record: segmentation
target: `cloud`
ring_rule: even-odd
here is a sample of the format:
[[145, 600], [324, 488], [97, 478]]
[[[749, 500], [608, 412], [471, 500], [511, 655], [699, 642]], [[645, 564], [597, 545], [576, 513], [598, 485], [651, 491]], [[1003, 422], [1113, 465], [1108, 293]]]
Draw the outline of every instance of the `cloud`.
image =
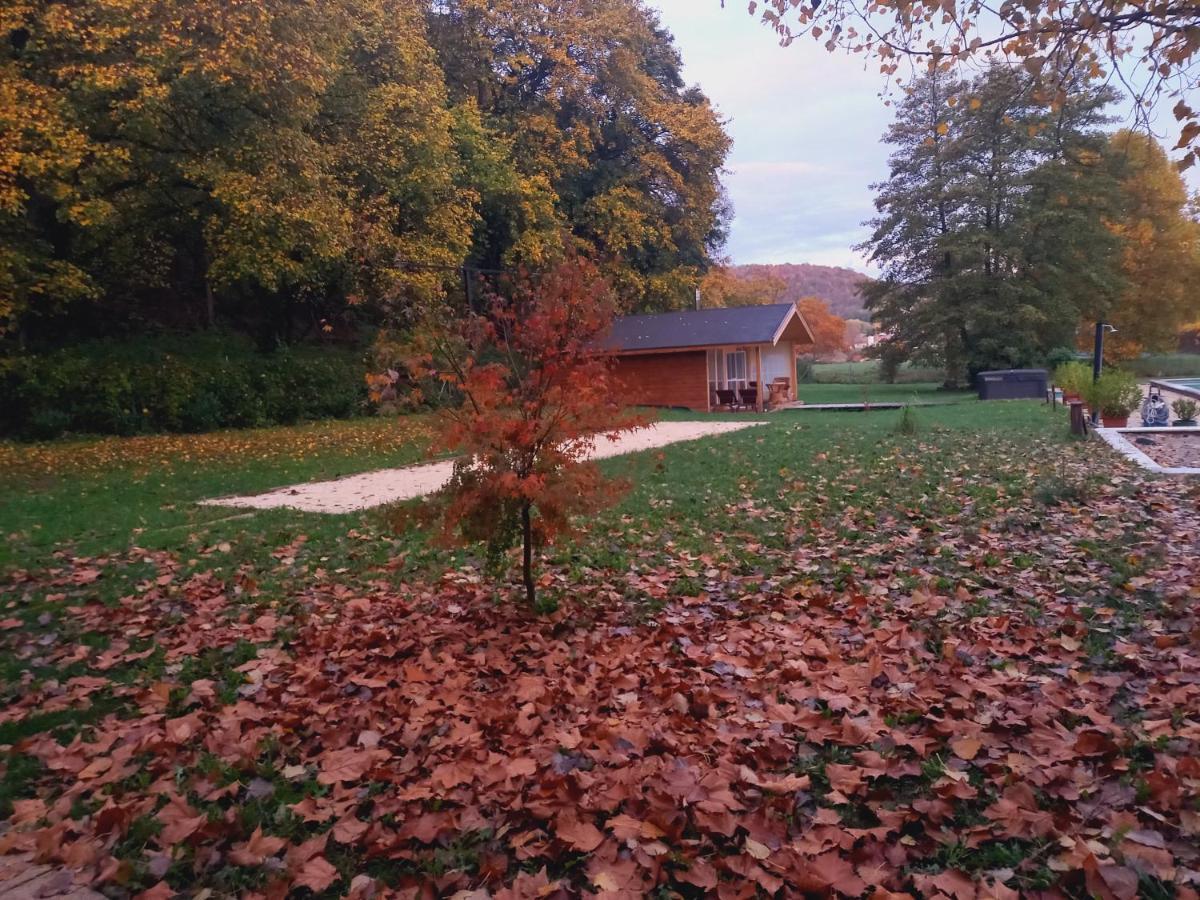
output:
[[726, 252], [734, 262], [815, 262], [864, 268], [864, 260], [850, 248], [866, 235], [861, 223], [874, 213], [869, 184], [885, 177], [887, 150], [879, 141], [891, 114], [878, 95], [884, 83], [879, 75], [865, 70], [862, 58], [830, 53], [806, 41], [782, 48], [773, 34], [735, 2], [724, 9], [714, 0], [654, 0], [665, 26], [673, 32], [684, 61], [686, 80], [698, 83], [726, 118], [734, 143], [724, 180], [735, 212]]
[[[865, 239], [869, 230], [863, 224], [874, 215], [872, 184], [887, 179], [889, 148], [880, 140], [895, 111], [879, 95], [889, 87], [870, 58], [829, 52], [816, 42], [802, 39], [787, 48], [737, 0], [722, 6], [717, 0], [649, 0], [676, 39], [688, 81], [698, 83], [726, 118], [734, 142], [725, 183], [735, 211], [727, 252], [734, 262], [806, 262], [847, 265], [874, 273], [851, 247]], [[1167, 106], [1157, 111], [1155, 125], [1173, 140], [1178, 128]], [[1129, 103], [1115, 107], [1116, 127], [1128, 123]], [[1192, 189], [1200, 189], [1200, 166], [1185, 174]]]
[[792, 160], [776, 161], [758, 160], [756, 161], [741, 161], [732, 164], [728, 167], [731, 174], [743, 179], [788, 177], [799, 175], [829, 174], [832, 170], [828, 167], [823, 165], [802, 160]]

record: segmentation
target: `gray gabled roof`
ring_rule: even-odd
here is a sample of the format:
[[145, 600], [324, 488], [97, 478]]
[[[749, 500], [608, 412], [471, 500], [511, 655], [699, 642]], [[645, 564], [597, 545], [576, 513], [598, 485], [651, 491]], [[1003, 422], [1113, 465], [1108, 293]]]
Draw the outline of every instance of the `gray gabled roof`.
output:
[[618, 353], [662, 349], [694, 348], [740, 344], [774, 343], [783, 325], [795, 310], [793, 303], [680, 311], [656, 314], [622, 316], [615, 319], [605, 348]]

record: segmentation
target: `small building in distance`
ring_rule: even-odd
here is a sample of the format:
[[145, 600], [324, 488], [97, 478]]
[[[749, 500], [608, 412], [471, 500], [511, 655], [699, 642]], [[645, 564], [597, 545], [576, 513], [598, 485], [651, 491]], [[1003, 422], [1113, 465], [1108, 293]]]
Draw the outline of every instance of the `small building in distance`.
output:
[[796, 399], [796, 356], [812, 348], [813, 335], [794, 303], [766, 305], [688, 310], [656, 314], [622, 316], [615, 320], [605, 348], [616, 356], [616, 381], [629, 405], [685, 408], [702, 411], [726, 408], [752, 408], [761, 410], [772, 404]]

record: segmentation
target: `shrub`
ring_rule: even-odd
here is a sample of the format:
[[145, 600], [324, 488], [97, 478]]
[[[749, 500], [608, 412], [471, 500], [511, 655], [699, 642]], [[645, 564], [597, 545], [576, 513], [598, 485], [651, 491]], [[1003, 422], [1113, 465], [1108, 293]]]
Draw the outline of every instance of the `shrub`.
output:
[[1077, 361], [1072, 361], [1061, 364], [1055, 368], [1053, 375], [1053, 383], [1062, 388], [1065, 394], [1084, 396], [1092, 384], [1092, 370], [1087, 364]]
[[919, 431], [919, 422], [914, 407], [906, 403], [902, 409], [900, 418], [895, 427], [895, 432], [900, 435], [909, 436], [916, 435]]
[[798, 383], [812, 383], [814, 379], [814, 363], [811, 358], [803, 357], [799, 357], [796, 362]]
[[1077, 361], [1078, 357], [1077, 351], [1069, 347], [1057, 347], [1050, 350], [1046, 356], [1046, 366], [1052, 370], [1056, 370], [1061, 366], [1065, 364]]
[[1132, 373], [1121, 370], [1110, 370], [1103, 373], [1087, 390], [1086, 395], [1088, 402], [1092, 409], [1099, 409], [1102, 416], [1128, 416], [1142, 401], [1142, 390], [1136, 378]]
[[1172, 403], [1171, 408], [1176, 415], [1178, 421], [1191, 421], [1195, 419], [1200, 409], [1200, 404], [1193, 400], [1185, 398], [1181, 398]]
[[280, 350], [269, 354], [258, 354], [246, 339], [227, 335], [202, 335], [185, 338], [164, 337], [127, 341], [96, 341], [46, 354], [9, 357], [0, 367], [0, 387], [6, 399], [0, 417], [0, 433], [26, 438], [47, 439], [69, 432], [124, 435], [159, 431], [186, 432], [292, 423], [300, 420], [344, 417], [365, 411], [364, 361], [359, 351], [312, 347]]

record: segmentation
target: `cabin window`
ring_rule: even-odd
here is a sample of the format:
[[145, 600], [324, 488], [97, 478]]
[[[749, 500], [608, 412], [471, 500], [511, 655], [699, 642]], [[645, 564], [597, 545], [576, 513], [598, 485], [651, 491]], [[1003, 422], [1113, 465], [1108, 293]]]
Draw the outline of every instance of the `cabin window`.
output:
[[708, 351], [708, 376], [710, 392], [714, 406], [718, 402], [716, 392], [720, 389], [741, 389], [748, 385], [748, 354], [746, 350], [730, 350], [716, 349]]
[[748, 379], [747, 372], [747, 353], [743, 350], [725, 352], [726, 374], [726, 382], [730, 385], [735, 385], [740, 388], [745, 386]]

